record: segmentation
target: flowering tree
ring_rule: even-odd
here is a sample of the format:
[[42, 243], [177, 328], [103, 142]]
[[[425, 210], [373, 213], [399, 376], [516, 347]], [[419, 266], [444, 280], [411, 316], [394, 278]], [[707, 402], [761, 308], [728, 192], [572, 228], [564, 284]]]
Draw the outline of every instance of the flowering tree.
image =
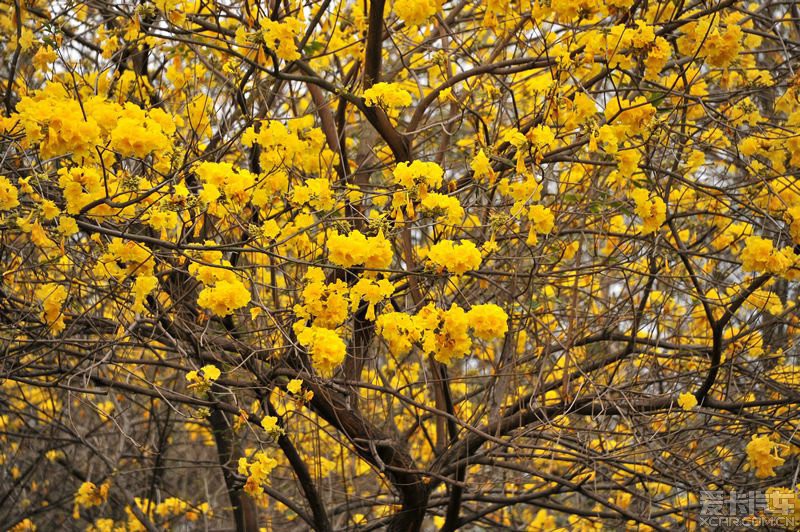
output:
[[795, 498], [799, 387], [795, 280], [800, 278], [800, 77], [795, 73], [800, 45], [800, 11], [792, 2], [591, 0], [521, 2], [409, 0], [270, 2], [143, 0], [137, 2], [12, 0], [1, 4], [0, 153], [0, 527], [16, 530], [312, 529], [319, 530], [513, 529], [692, 528], [701, 510], [701, 491], [765, 490]]

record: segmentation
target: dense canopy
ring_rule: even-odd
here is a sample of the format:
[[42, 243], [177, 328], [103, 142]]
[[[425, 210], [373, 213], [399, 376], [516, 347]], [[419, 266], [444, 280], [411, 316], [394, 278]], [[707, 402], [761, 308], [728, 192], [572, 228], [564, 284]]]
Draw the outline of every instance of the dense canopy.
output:
[[796, 499], [800, 390], [798, 288], [800, 259], [800, 10], [795, 2], [776, 0], [194, 0], [3, 0], [0, 14], [0, 528], [15, 530], [394, 530], [667, 530], [698, 527], [703, 492], [765, 492]]

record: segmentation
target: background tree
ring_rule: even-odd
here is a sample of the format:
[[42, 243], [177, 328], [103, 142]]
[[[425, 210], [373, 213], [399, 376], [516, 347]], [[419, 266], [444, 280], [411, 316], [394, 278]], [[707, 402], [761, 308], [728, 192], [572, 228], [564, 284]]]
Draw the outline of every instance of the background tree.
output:
[[800, 271], [800, 79], [795, 72], [800, 46], [800, 13], [795, 2], [590, 0], [532, 2], [405, 0], [398, 1], [5, 1], [1, 5], [0, 232], [0, 526], [17, 530], [309, 529], [340, 530], [635, 528], [666, 530], [695, 527], [702, 490], [777, 490], [796, 497], [798, 372], [796, 284]]

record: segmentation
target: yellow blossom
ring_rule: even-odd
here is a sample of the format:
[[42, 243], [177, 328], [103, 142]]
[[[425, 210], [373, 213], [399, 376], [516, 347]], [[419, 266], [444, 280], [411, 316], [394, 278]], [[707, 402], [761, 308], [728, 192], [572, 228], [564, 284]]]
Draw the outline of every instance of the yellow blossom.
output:
[[496, 175], [492, 167], [489, 159], [483, 149], [480, 149], [471, 162], [470, 165], [476, 180], [480, 181], [486, 178], [490, 184], [494, 182]]
[[91, 482], [87, 481], [82, 483], [75, 495], [73, 515], [74, 520], [80, 518], [80, 508], [89, 508], [103, 504], [107, 499], [110, 486], [109, 480], [99, 486]]
[[297, 335], [298, 342], [309, 351], [315, 368], [323, 377], [331, 377], [335, 368], [339, 366], [344, 360], [346, 353], [346, 346], [343, 340], [332, 330], [315, 326], [303, 328]]
[[656, 196], [651, 197], [647, 189], [637, 188], [630, 194], [636, 205], [635, 213], [642, 218], [642, 223], [639, 230], [643, 234], [649, 234], [655, 232], [659, 229], [666, 219], [666, 204], [662, 199]]
[[380, 232], [376, 237], [366, 237], [359, 230], [355, 230], [346, 235], [333, 235], [328, 239], [329, 259], [335, 264], [347, 268], [363, 264], [366, 268], [375, 269], [385, 269], [390, 266], [392, 259], [391, 245]]
[[790, 249], [784, 250], [776, 250], [770, 240], [756, 236], [750, 236], [745, 241], [745, 246], [739, 256], [742, 262], [742, 269], [746, 271], [759, 272], [767, 272], [775, 274], [781, 274], [786, 272], [789, 267], [793, 265], [794, 261], [794, 255]]
[[62, 331], [65, 326], [62, 306], [66, 299], [68, 294], [66, 288], [60, 284], [50, 283], [40, 287], [36, 291], [36, 296], [42, 304], [43, 311], [41, 315], [42, 319], [50, 328], [51, 334], [56, 335]]
[[684, 392], [679, 395], [678, 402], [679, 406], [685, 410], [692, 410], [698, 403], [695, 395], [689, 392]]
[[286, 388], [289, 393], [295, 394], [299, 394], [302, 388], [303, 383], [302, 379], [291, 379], [287, 385]]
[[214, 365], [209, 364], [204, 366], [199, 370], [195, 370], [191, 371], [186, 374], [186, 380], [190, 383], [190, 387], [200, 387], [200, 388], [208, 386], [217, 380], [221, 376], [221, 371]]
[[467, 318], [476, 336], [482, 339], [487, 340], [503, 337], [508, 330], [508, 316], [504, 310], [498, 306], [493, 304], [481, 304], [479, 305], [473, 305], [467, 314]]
[[749, 468], [755, 470], [755, 476], [758, 478], [767, 478], [775, 475], [774, 468], [783, 464], [785, 460], [779, 456], [779, 446], [767, 436], [760, 436], [753, 435], [746, 447]]
[[393, 83], [380, 82], [373, 85], [365, 91], [363, 95], [365, 102], [368, 106], [380, 106], [388, 109], [393, 108], [407, 107], [412, 103], [411, 95], [397, 84]]
[[250, 292], [240, 280], [236, 279], [230, 280], [222, 280], [215, 283], [213, 287], [206, 287], [200, 293], [198, 299], [198, 305], [203, 308], [207, 309], [217, 316], [226, 316], [238, 309], [248, 305], [251, 298]]
[[5, 211], [13, 209], [19, 205], [18, 196], [18, 191], [6, 177], [0, 175], [0, 211]]
[[473, 242], [465, 240], [458, 243], [448, 240], [444, 240], [430, 247], [427, 257], [438, 269], [446, 269], [450, 272], [459, 275], [471, 270], [476, 270], [480, 266], [482, 259], [480, 252]]

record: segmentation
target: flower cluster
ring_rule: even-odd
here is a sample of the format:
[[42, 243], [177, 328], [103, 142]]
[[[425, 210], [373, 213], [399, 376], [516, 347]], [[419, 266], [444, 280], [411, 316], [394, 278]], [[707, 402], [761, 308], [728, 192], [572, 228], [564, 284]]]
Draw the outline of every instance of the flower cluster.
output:
[[175, 132], [176, 128], [175, 124], [166, 113], [157, 109], [147, 112], [132, 103], [126, 103], [124, 107], [119, 113], [115, 127], [110, 133], [110, 147], [125, 157], [143, 158], [154, 152], [165, 153], [171, 150], [172, 146], [169, 136]]
[[678, 400], [678, 404], [682, 409], [687, 410], [692, 410], [698, 403], [696, 398], [694, 394], [689, 392], [685, 392], [680, 394]]
[[155, 263], [151, 250], [136, 242], [114, 237], [107, 247], [107, 252], [101, 256], [94, 269], [94, 273], [101, 278], [110, 277], [118, 280], [122, 280], [130, 276], [151, 275], [155, 267]]
[[437, 220], [448, 225], [457, 225], [463, 222], [465, 212], [459, 201], [456, 197], [437, 193], [428, 193], [423, 198], [420, 205], [422, 210], [438, 216]]
[[767, 436], [760, 436], [753, 435], [750, 441], [745, 448], [748, 460], [748, 468], [755, 470], [756, 478], [767, 478], [775, 475], [774, 468], [783, 464], [785, 460], [779, 456], [779, 446]]
[[299, 60], [301, 56], [296, 47], [295, 42], [295, 37], [299, 35], [304, 29], [303, 23], [294, 17], [286, 17], [280, 21], [265, 19], [262, 23], [262, 35], [265, 43], [269, 48], [273, 49], [278, 57], [287, 61]]
[[247, 170], [235, 167], [229, 163], [203, 162], [195, 168], [195, 172], [203, 185], [203, 189], [199, 195], [201, 200], [210, 207], [208, 211], [214, 214], [220, 212], [214, 206], [224, 193], [225, 205], [241, 208], [251, 197], [256, 181], [256, 176]]
[[13, 209], [19, 205], [18, 196], [18, 192], [16, 188], [6, 177], [0, 175], [0, 211], [5, 211]]
[[634, 200], [635, 206], [635, 213], [643, 220], [639, 230], [643, 234], [649, 234], [655, 232], [659, 229], [666, 219], [666, 204], [662, 199], [656, 196], [650, 197], [648, 190], [641, 188], [637, 188], [632, 191], [630, 196]]
[[617, 97], [610, 99], [605, 109], [604, 114], [610, 124], [612, 120], [615, 124], [624, 126], [624, 132], [629, 136], [633, 136], [641, 132], [650, 125], [656, 111], [655, 107], [647, 101], [646, 97], [640, 96], [631, 101], [621, 99]]
[[[218, 316], [226, 316], [238, 309], [247, 306], [251, 299], [250, 291], [238, 277], [227, 260], [222, 259], [222, 252], [215, 250], [210, 250], [200, 253], [200, 262], [193, 262], [189, 267], [189, 273], [193, 275], [206, 286], [198, 295], [198, 305]], [[207, 243], [213, 245], [213, 242]]]
[[504, 336], [508, 329], [508, 316], [502, 308], [494, 304], [479, 304], [472, 306], [467, 314], [470, 325], [476, 337], [485, 340], [490, 340]]
[[365, 91], [363, 95], [365, 102], [368, 106], [379, 106], [388, 109], [406, 107], [412, 103], [411, 95], [397, 84], [393, 83], [380, 82], [373, 85]]
[[321, 327], [312, 326], [310, 327], [296, 327], [299, 331], [297, 334], [297, 339], [300, 344], [307, 349], [311, 356], [315, 368], [322, 376], [327, 377], [332, 376], [334, 371], [344, 360], [346, 353], [346, 346], [343, 340], [333, 330]]
[[81, 484], [75, 495], [73, 514], [73, 519], [80, 519], [80, 508], [89, 508], [101, 505], [107, 500], [109, 488], [111, 483], [107, 481], [99, 486], [90, 481], [86, 481]]
[[205, 389], [215, 382], [221, 376], [221, 372], [216, 366], [209, 364], [204, 366], [198, 370], [192, 370], [186, 374], [186, 379], [189, 383], [190, 388], [195, 387]]
[[357, 309], [362, 299], [368, 304], [365, 316], [366, 320], [375, 320], [375, 305], [390, 297], [394, 291], [394, 287], [390, 281], [386, 279], [375, 281], [365, 278], [358, 281], [352, 288], [350, 292], [350, 298], [353, 312]]
[[59, 184], [63, 191], [68, 214], [79, 214], [83, 208], [94, 201], [105, 197], [105, 187], [102, 175], [95, 167], [73, 167], [71, 168], [62, 168], [58, 170], [59, 180]]
[[21, 124], [25, 131], [26, 144], [40, 144], [40, 152], [43, 159], [71, 153], [78, 155], [89, 156], [94, 147], [102, 143], [101, 130], [97, 120], [91, 115], [84, 117], [81, 107], [78, 102], [70, 98], [64, 86], [59, 84], [50, 84], [44, 89], [29, 97], [22, 98], [17, 105], [17, 111]]
[[393, 258], [391, 244], [384, 236], [382, 232], [373, 237], [367, 237], [357, 230], [355, 230], [346, 235], [333, 235], [328, 239], [329, 259], [332, 263], [346, 268], [361, 265], [369, 269], [385, 269], [390, 266]]
[[399, 162], [392, 173], [395, 183], [405, 188], [413, 188], [417, 186], [423, 185], [428, 189], [434, 189], [440, 187], [443, 181], [444, 171], [441, 166], [434, 162], [425, 162], [416, 160], [410, 163], [406, 162]]
[[65, 327], [64, 318], [62, 307], [68, 295], [66, 288], [59, 284], [53, 283], [49, 283], [42, 286], [36, 290], [36, 297], [41, 302], [43, 309], [41, 316], [42, 320], [49, 326], [52, 334], [56, 335], [62, 331]]
[[155, 506], [155, 514], [164, 519], [173, 519], [183, 516], [188, 521], [193, 522], [198, 520], [202, 515], [210, 519], [213, 515], [212, 510], [207, 502], [195, 505], [176, 497], [169, 497]]
[[306, 179], [303, 184], [295, 187], [292, 194], [292, 202], [298, 205], [307, 204], [316, 210], [323, 211], [332, 209], [335, 205], [335, 198], [328, 179], [322, 178]]
[[543, 234], [547, 234], [553, 231], [555, 219], [554, 215], [550, 209], [538, 204], [534, 204], [528, 209], [527, 216], [530, 222], [530, 227], [526, 243], [531, 246], [537, 245], [538, 240], [538, 235]]
[[421, 337], [421, 333], [414, 316], [401, 312], [384, 313], [376, 319], [376, 332], [387, 342], [390, 353], [396, 356], [402, 356], [410, 352], [414, 344], [420, 341]]
[[746, 271], [763, 273], [767, 272], [775, 274], [783, 274], [794, 264], [796, 257], [790, 247], [779, 250], [775, 249], [771, 241], [762, 237], [754, 236], [750, 236], [745, 241], [745, 245], [741, 252], [739, 257], [742, 262], [742, 269]]
[[274, 416], [264, 416], [261, 421], [260, 424], [267, 434], [273, 437], [278, 437], [284, 433], [284, 429], [279, 425], [279, 421], [278, 417]]
[[297, 318], [303, 322], [310, 320], [314, 326], [332, 329], [337, 327], [348, 318], [348, 293], [349, 289], [346, 283], [340, 280], [326, 285], [324, 274], [320, 268], [309, 268], [304, 278], [306, 283], [301, 293], [302, 304], [295, 305], [294, 310]]
[[71, 97], [67, 89], [61, 84], [54, 83], [29, 96], [23, 97], [17, 106], [17, 117], [25, 133], [25, 143], [39, 144], [42, 157], [47, 158], [69, 154], [94, 159], [99, 157], [96, 147], [106, 146], [123, 156], [143, 158], [154, 153], [158, 168], [166, 169], [169, 162], [168, 157], [173, 148], [171, 137], [184, 123], [180, 117], [171, 115], [158, 108], [147, 111], [133, 103], [129, 102], [124, 105], [108, 101], [100, 96], [92, 96], [81, 102]]
[[394, 10], [401, 19], [409, 26], [418, 26], [425, 23], [438, 12], [441, 8], [440, 2], [436, 0], [395, 0], [394, 5]]
[[494, 169], [492, 168], [490, 160], [483, 149], [480, 149], [470, 163], [470, 167], [473, 172], [474, 178], [479, 181], [487, 180], [490, 184], [494, 183], [496, 176]]
[[249, 461], [244, 457], [239, 458], [237, 470], [239, 474], [247, 477], [244, 490], [247, 494], [253, 497], [258, 497], [264, 493], [263, 486], [269, 483], [269, 476], [273, 470], [277, 467], [278, 463], [275, 459], [269, 456], [261, 450], [255, 453], [252, 461]]
[[131, 308], [132, 311], [138, 313], [144, 312], [145, 309], [144, 304], [145, 297], [158, 287], [158, 280], [155, 276], [149, 275], [141, 275], [136, 278], [133, 286], [134, 302]]
[[508, 316], [502, 308], [493, 304], [474, 305], [468, 312], [454, 303], [448, 310], [440, 309], [430, 303], [414, 316], [398, 312], [382, 314], [376, 321], [376, 331], [387, 342], [390, 352], [396, 356], [402, 356], [408, 353], [415, 344], [419, 345], [423, 352], [446, 364], [452, 360], [461, 358], [469, 353], [472, 346], [472, 340], [468, 333], [471, 329], [476, 337], [488, 341], [504, 336], [508, 330]]
[[200, 293], [197, 301], [199, 306], [208, 310], [218, 316], [226, 316], [238, 309], [247, 306], [251, 299], [250, 291], [247, 288], [239, 279], [234, 278], [230, 280], [219, 280], [212, 286], [205, 287]]
[[676, 40], [680, 53], [692, 55], [697, 53], [699, 47], [700, 55], [704, 56], [706, 61], [710, 66], [724, 68], [730, 66], [732, 62], [736, 60], [742, 49], [742, 42], [744, 35], [741, 27], [743, 15], [736, 13], [730, 13], [723, 19], [724, 29], [717, 24], [711, 24], [707, 18], [686, 26], [683, 37]]
[[249, 127], [243, 134], [241, 138], [243, 145], [248, 146], [258, 145], [262, 147], [259, 160], [265, 180], [266, 192], [274, 193], [285, 192], [288, 185], [288, 177], [284, 171], [288, 168], [295, 168], [308, 173], [313, 173], [333, 167], [337, 162], [337, 157], [326, 147], [324, 133], [318, 128], [312, 127], [314, 123], [313, 115], [308, 115], [289, 121], [289, 125], [285, 125], [279, 121], [275, 120], [260, 122], [257, 127]]
[[458, 243], [448, 240], [444, 240], [430, 247], [427, 254], [428, 260], [439, 270], [446, 270], [452, 273], [459, 275], [471, 270], [475, 270], [480, 266], [482, 259], [481, 254], [473, 242], [465, 240]]

